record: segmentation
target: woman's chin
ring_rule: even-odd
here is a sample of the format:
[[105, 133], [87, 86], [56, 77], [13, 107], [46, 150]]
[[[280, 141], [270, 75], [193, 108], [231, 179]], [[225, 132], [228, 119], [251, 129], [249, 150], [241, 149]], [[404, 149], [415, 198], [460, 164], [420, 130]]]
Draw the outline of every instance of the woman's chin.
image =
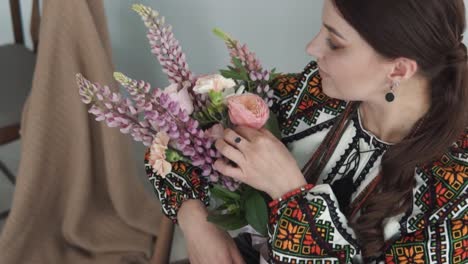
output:
[[326, 85], [322, 85], [322, 92], [327, 96], [334, 99], [343, 100], [348, 100], [348, 98], [343, 98], [342, 94], [341, 94], [334, 89], [329, 87]]

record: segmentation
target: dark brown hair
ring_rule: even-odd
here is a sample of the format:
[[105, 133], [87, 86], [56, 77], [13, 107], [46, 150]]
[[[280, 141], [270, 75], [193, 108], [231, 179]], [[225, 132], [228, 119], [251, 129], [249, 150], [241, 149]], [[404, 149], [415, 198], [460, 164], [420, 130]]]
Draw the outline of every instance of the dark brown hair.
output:
[[417, 62], [419, 73], [430, 82], [431, 105], [430, 109], [424, 118], [418, 133], [389, 148], [382, 159], [382, 180], [377, 193], [367, 200], [359, 218], [352, 224], [362, 247], [364, 257], [371, 257], [381, 255], [384, 245], [383, 222], [385, 218], [399, 214], [409, 209], [412, 202], [412, 190], [415, 185], [415, 167], [425, 164], [438, 157], [462, 134], [467, 124], [468, 105], [466, 47], [462, 43], [462, 35], [465, 29], [465, 7], [462, 0], [334, 0], [334, 5], [345, 20], [381, 55], [390, 59], [401, 57], [409, 58]]

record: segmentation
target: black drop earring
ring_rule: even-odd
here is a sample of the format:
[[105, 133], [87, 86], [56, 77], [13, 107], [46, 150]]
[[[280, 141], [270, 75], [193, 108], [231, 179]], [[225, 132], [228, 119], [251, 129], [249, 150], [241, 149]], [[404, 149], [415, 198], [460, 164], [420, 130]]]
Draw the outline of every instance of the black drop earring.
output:
[[395, 96], [393, 88], [399, 86], [399, 82], [393, 82], [390, 88], [390, 90], [385, 96], [386, 101], [389, 102], [393, 102], [395, 100]]
[[393, 92], [394, 91], [389, 91], [391, 92], [388, 92], [385, 96], [386, 101], [389, 102], [393, 102], [395, 98], [395, 96]]

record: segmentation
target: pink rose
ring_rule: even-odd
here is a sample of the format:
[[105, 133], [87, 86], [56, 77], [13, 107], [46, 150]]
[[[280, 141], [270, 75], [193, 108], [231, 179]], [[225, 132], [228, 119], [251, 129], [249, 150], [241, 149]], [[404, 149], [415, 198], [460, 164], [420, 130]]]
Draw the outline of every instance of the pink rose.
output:
[[189, 88], [185, 87], [179, 91], [178, 90], [178, 85], [176, 84], [171, 84], [162, 91], [167, 94], [168, 94], [171, 99], [179, 103], [180, 107], [187, 112], [188, 115], [191, 115], [194, 110], [194, 108], [192, 100], [189, 94], [188, 89]]
[[211, 138], [215, 140], [222, 138], [223, 138], [224, 134], [224, 127], [220, 124], [216, 124], [214, 125], [206, 131], [205, 135], [209, 138]]
[[250, 93], [245, 93], [240, 95], [231, 96], [227, 98], [227, 101], [230, 119], [233, 124], [247, 126], [252, 128], [259, 129], [263, 127], [269, 118], [269, 110], [268, 106], [260, 96]]
[[169, 141], [169, 136], [164, 132], [159, 132], [155, 137], [151, 146], [150, 149], [149, 163], [152, 167], [153, 171], [159, 175], [164, 178], [168, 174], [172, 171], [172, 165], [166, 159], [166, 152]]

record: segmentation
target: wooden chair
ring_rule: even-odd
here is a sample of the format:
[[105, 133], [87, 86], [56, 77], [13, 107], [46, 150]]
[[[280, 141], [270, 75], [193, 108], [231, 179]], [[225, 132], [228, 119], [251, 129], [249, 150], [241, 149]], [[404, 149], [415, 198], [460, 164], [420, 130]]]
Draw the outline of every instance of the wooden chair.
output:
[[[31, 88], [32, 81], [35, 63], [39, 37], [40, 13], [39, 0], [33, 0], [32, 5], [30, 33], [33, 44], [33, 50], [27, 49], [24, 42], [23, 23], [21, 17], [21, 11], [20, 0], [10, 0], [10, 9], [14, 38], [14, 44], [0, 45], [0, 78], [1, 82], [0, 89], [0, 146], [7, 144], [20, 138], [20, 121], [23, 106]], [[13, 185], [15, 184], [15, 176], [0, 159], [0, 172], [5, 175], [9, 182]], [[0, 213], [0, 219], [8, 217], [9, 210]]]

